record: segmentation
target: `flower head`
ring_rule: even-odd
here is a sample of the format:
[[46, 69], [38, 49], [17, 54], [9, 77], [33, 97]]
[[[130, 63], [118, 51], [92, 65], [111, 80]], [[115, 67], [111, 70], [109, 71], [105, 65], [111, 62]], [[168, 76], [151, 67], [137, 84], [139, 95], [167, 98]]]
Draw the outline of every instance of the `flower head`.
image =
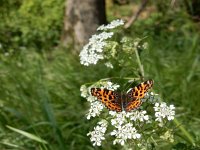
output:
[[175, 113], [174, 109], [175, 109], [174, 105], [167, 106], [165, 102], [161, 102], [163, 103], [158, 104], [160, 103], [155, 103], [154, 109], [155, 111], [156, 121], [162, 122], [162, 119], [167, 118], [169, 121], [174, 119]]
[[117, 129], [112, 131], [111, 134], [111, 135], [116, 137], [116, 138], [113, 142], [113, 144], [120, 143], [118, 144], [124, 145], [124, 144], [127, 140], [128, 139], [137, 139], [141, 137], [141, 136], [133, 126], [133, 124], [129, 123], [126, 124], [121, 126], [117, 126], [119, 127]]
[[91, 136], [90, 140], [93, 142], [93, 146], [98, 145], [96, 146], [101, 146], [101, 144], [102, 140], [106, 140], [105, 139], [104, 135], [107, 129], [107, 121], [105, 120], [101, 120], [103, 121], [98, 122], [96, 127], [94, 127], [94, 130], [88, 133], [87, 136]]
[[87, 66], [91, 64], [96, 64], [100, 59], [104, 59], [103, 50], [103, 49], [106, 44], [105, 40], [112, 37], [113, 36], [113, 32], [103, 32], [97, 35], [93, 35], [89, 40], [89, 43], [84, 46], [79, 55], [80, 57], [80, 63], [83, 65]]
[[123, 124], [127, 122], [126, 116], [126, 112], [124, 111], [123, 111], [119, 113], [113, 112], [115, 111], [111, 111], [108, 113], [114, 117], [115, 118], [111, 119], [111, 124], [117, 128]]
[[84, 85], [82, 85], [80, 89], [81, 93], [81, 96], [85, 98], [88, 96], [88, 88]]
[[139, 111], [137, 110], [131, 113], [133, 114], [130, 116], [130, 120], [136, 121], [139, 120], [141, 122], [148, 121], [149, 120], [149, 116], [145, 114], [148, 113], [144, 110], [145, 111]]
[[[80, 57], [80, 63], [83, 65], [88, 66], [92, 64], [97, 64], [98, 61], [103, 59], [108, 58], [104, 51], [106, 45], [110, 45], [107, 43], [109, 43], [108, 39], [110, 39], [114, 34], [114, 32], [105, 32], [106, 30], [115, 28], [119, 26], [124, 24], [124, 22], [123, 21], [118, 19], [113, 21], [109, 24], [108, 25], [104, 25], [100, 26], [97, 30], [101, 30], [101, 33], [93, 35], [92, 36], [89, 40], [89, 43], [84, 46], [79, 55]], [[108, 67], [113, 68], [113, 66], [112, 64], [107, 62], [107, 63], [104, 64]], [[109, 52], [112, 52], [110, 55], [112, 56], [113, 50], [109, 50]]]
[[99, 116], [101, 111], [102, 111], [104, 107], [102, 103], [98, 101], [93, 101], [95, 102], [91, 102], [91, 106], [89, 110], [89, 114], [88, 112], [87, 117], [88, 121], [91, 117]]

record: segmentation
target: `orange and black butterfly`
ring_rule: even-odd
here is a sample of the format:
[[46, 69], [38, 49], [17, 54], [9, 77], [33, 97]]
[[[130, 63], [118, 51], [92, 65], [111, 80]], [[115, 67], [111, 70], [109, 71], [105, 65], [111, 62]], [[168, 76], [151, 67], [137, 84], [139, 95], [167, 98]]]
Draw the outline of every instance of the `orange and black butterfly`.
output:
[[125, 94], [122, 93], [122, 94], [111, 90], [98, 88], [91, 88], [91, 94], [96, 97], [100, 101], [110, 110], [120, 112], [124, 110], [126, 111], [130, 111], [137, 108], [142, 104], [142, 100], [140, 99], [144, 98], [145, 94], [153, 85], [153, 80], [148, 80], [146, 81], [141, 83], [133, 88]]

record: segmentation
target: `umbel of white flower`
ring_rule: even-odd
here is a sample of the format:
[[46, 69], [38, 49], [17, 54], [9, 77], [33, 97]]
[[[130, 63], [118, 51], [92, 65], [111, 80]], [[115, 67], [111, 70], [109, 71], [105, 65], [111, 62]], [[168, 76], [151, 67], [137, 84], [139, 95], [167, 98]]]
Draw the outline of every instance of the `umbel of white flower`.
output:
[[[83, 65], [88, 66], [92, 64], [95, 64], [100, 60], [104, 59], [104, 53], [103, 53], [105, 45], [106, 45], [106, 40], [107, 40], [112, 37], [114, 33], [112, 32], [107, 32], [103, 31], [102, 33], [96, 34], [92, 36], [89, 40], [89, 43], [84, 46], [79, 55], [80, 57], [80, 63]], [[105, 26], [103, 25], [98, 28], [98, 30], [105, 30], [112, 29], [124, 24], [124, 22], [123, 21], [118, 19], [113, 21], [109, 24]], [[107, 61], [106, 66], [113, 68], [112, 64], [108, 62]]]
[[87, 136], [91, 136], [90, 140], [93, 142], [93, 146], [101, 146], [101, 144], [102, 140], [106, 140], [105, 139], [104, 135], [107, 129], [107, 121], [105, 120], [101, 120], [103, 121], [98, 122], [96, 127], [94, 127], [94, 130], [88, 133]]
[[93, 101], [95, 102], [91, 102], [91, 106], [89, 110], [89, 114], [88, 112], [87, 117], [88, 121], [91, 117], [99, 116], [104, 107], [105, 106], [101, 105], [103, 104], [98, 101]]
[[155, 112], [156, 121], [162, 122], [163, 119], [166, 118], [170, 121], [171, 120], [173, 120], [175, 115], [175, 110], [173, 109], [175, 109], [174, 105], [167, 106], [165, 102], [161, 102], [163, 103], [158, 104], [160, 103], [155, 103], [155, 104], [154, 108]]
[[116, 137], [116, 138], [113, 142], [114, 146], [117, 142], [118, 143], [122, 145], [124, 145], [127, 140], [130, 139], [137, 139], [141, 137], [142, 136], [138, 133], [137, 132], [137, 131], [133, 125], [132, 123], [127, 123], [127, 124], [120, 126], [118, 126], [117, 130], [113, 130], [111, 133], [111, 135]]

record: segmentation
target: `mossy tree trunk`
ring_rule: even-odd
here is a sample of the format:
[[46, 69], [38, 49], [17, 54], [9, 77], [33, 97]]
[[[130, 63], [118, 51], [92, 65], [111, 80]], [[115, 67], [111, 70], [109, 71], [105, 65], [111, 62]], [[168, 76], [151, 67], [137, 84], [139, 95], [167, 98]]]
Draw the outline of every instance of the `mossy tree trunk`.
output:
[[105, 0], [67, 0], [66, 3], [65, 13], [64, 22], [64, 28], [61, 40], [62, 40], [62, 44], [65, 46], [70, 43], [76, 45], [82, 46], [84, 44], [88, 42], [88, 40], [91, 36], [91, 35], [95, 33], [98, 26], [106, 23], [106, 21]]

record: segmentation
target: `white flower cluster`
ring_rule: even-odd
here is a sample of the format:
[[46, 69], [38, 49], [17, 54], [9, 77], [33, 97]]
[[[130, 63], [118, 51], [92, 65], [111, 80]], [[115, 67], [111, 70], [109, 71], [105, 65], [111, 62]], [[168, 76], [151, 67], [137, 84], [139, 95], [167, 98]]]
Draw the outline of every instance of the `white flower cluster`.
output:
[[100, 59], [104, 59], [103, 53], [103, 49], [106, 44], [105, 40], [112, 37], [113, 36], [113, 32], [103, 32], [97, 35], [93, 35], [89, 40], [89, 43], [85, 45], [81, 51], [79, 57], [80, 55], [80, 62], [82, 65], [89, 66], [91, 64], [96, 64]]
[[97, 30], [107, 30], [115, 28], [119, 26], [124, 25], [124, 21], [120, 19], [116, 19], [118, 20], [113, 20], [110, 24], [106, 25], [102, 25], [97, 28]]
[[[115, 118], [113, 118], [111, 119], [111, 123], [116, 129], [114, 130], [110, 133], [111, 135], [116, 137], [116, 138], [113, 142], [114, 146], [117, 143], [124, 145], [127, 140], [130, 139], [139, 139], [141, 136], [137, 131], [135, 127], [133, 127], [133, 124], [127, 120], [135, 119], [134, 120], [138, 119], [137, 118], [137, 116], [135, 116], [134, 112], [127, 112], [123, 111], [119, 113], [112, 111], [110, 111], [109, 114]], [[143, 120], [148, 120], [148, 116], [147, 118], [144, 114], [143, 117], [144, 118], [146, 118], [141, 120], [145, 121]], [[142, 112], [137, 111], [137, 115], [141, 113], [142, 114], [144, 113]], [[141, 114], [140, 116], [142, 116]]]
[[127, 124], [120, 126], [118, 126], [117, 130], [113, 130], [111, 133], [111, 135], [116, 137], [116, 138], [113, 142], [114, 146], [117, 142], [118, 143], [122, 145], [124, 145], [128, 138], [129, 139], [138, 139], [142, 136], [138, 133], [137, 132], [137, 131], [133, 125], [132, 123], [127, 123]]
[[126, 118], [127, 117], [129, 116], [129, 113], [127, 113], [124, 111], [123, 111], [119, 113], [118, 113], [114, 111], [109, 111], [109, 114], [114, 117], [111, 119], [111, 124], [117, 128], [119, 126], [120, 126], [127, 121]]
[[[105, 58], [104, 55], [104, 48], [106, 45], [107, 44], [106, 41], [107, 40], [112, 37], [114, 33], [112, 32], [107, 32], [103, 31], [103, 32], [94, 35], [89, 39], [89, 43], [84, 46], [79, 55], [80, 57], [80, 63], [83, 65], [88, 66], [92, 64], [96, 64], [99, 60], [101, 60]], [[100, 26], [97, 30], [103, 30], [112, 29], [116, 27], [124, 24], [122, 20], [114, 20], [109, 24], [105, 26], [104, 25]], [[113, 65], [109, 62], [108, 61], [105, 65], [108, 67], [113, 68]]]
[[163, 103], [158, 104], [160, 103], [155, 103], [155, 104], [154, 108], [155, 112], [156, 121], [162, 122], [163, 119], [166, 118], [170, 121], [171, 120], [173, 120], [175, 115], [175, 110], [173, 109], [175, 109], [174, 105], [167, 106], [165, 102], [161, 102]]
[[85, 98], [88, 96], [88, 90], [86, 86], [87, 85], [82, 85], [80, 89], [81, 93], [81, 96]]
[[93, 101], [95, 102], [91, 102], [91, 107], [90, 105], [89, 113], [86, 115], [88, 120], [92, 117], [94, 117], [99, 116], [104, 107], [102, 103], [98, 101]]
[[107, 121], [105, 120], [101, 120], [103, 121], [98, 122], [96, 127], [94, 127], [94, 130], [88, 133], [87, 136], [91, 136], [90, 140], [93, 142], [93, 146], [101, 146], [101, 144], [102, 140], [106, 140], [105, 139], [104, 135], [107, 129]]
[[142, 111], [136, 111], [132, 112], [131, 111], [132, 115], [130, 115], [130, 120], [135, 121], [139, 120], [141, 122], [148, 121], [149, 120], [149, 116], [145, 114], [148, 113], [144, 110]]

